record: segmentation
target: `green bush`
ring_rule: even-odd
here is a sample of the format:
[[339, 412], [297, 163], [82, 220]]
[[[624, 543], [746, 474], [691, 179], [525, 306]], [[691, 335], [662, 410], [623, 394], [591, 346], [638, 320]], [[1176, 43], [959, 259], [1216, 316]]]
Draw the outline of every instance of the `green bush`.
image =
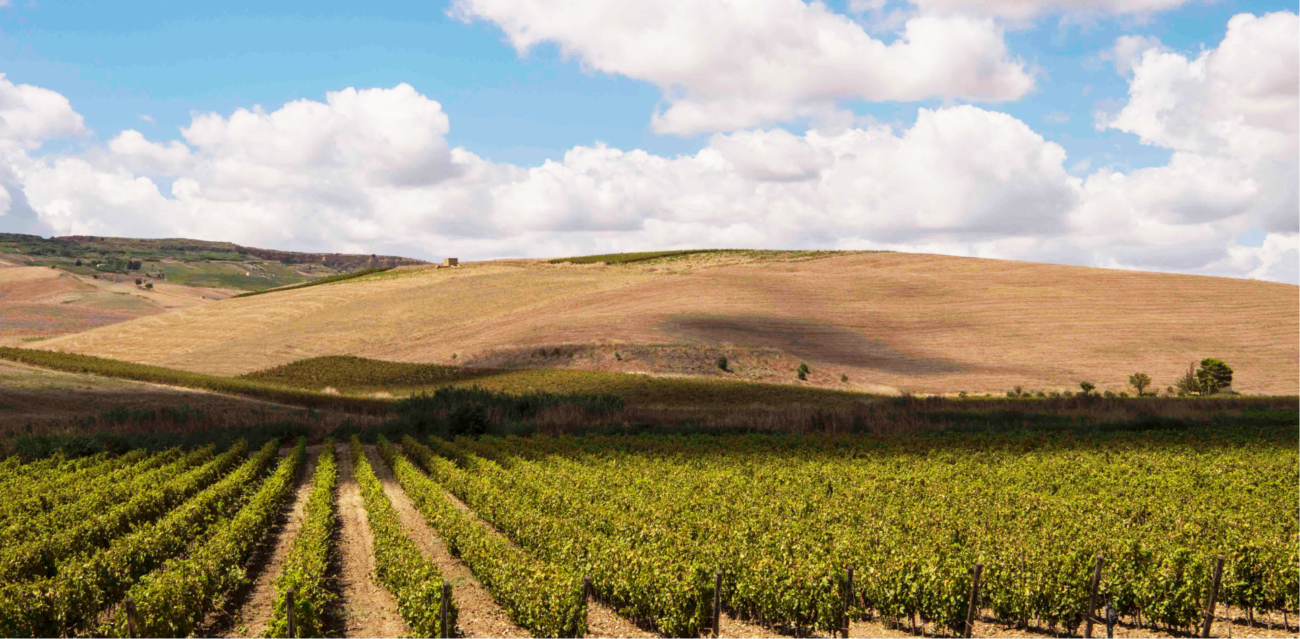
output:
[[716, 364], [719, 369], [723, 371], [728, 371], [728, 360], [725, 356], [721, 356], [716, 360]]
[[801, 363], [798, 368], [798, 372], [805, 374], [809, 374], [811, 371], [809, 367], [806, 363]]
[[840, 380], [842, 383], [846, 383], [849, 381], [846, 373], [842, 373], [841, 376]]
[[1139, 372], [1134, 374], [1129, 377], [1129, 384], [1135, 388], [1139, 397], [1143, 395], [1144, 389], [1151, 384], [1151, 378], [1144, 373]]
[[1195, 373], [1196, 379], [1204, 394], [1213, 394], [1232, 385], [1233, 371], [1225, 362], [1216, 358], [1206, 358], [1201, 361], [1201, 367]]
[[1089, 395], [1096, 388], [1094, 384], [1088, 381], [1080, 381], [1080, 387], [1084, 396]]

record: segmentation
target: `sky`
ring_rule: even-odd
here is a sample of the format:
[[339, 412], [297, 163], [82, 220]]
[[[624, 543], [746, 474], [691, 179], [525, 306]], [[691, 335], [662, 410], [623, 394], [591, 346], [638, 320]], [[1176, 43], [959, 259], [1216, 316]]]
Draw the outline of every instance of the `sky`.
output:
[[695, 248], [881, 249], [1300, 282], [1300, 25], [1294, 4], [1189, 0], [841, 0], [824, 4], [789, 0], [452, 0], [448, 2], [103, 2], [0, 0], [0, 232], [200, 238], [278, 249], [394, 254], [427, 259], [559, 256], [620, 251]]

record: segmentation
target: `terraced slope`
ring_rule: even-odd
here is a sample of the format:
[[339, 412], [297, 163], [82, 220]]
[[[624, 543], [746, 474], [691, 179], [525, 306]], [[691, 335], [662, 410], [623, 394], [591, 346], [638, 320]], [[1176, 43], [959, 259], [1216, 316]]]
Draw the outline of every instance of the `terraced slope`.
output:
[[[1131, 372], [1146, 371], [1162, 389], [1193, 360], [1218, 356], [1236, 368], [1235, 390], [1247, 393], [1293, 394], [1299, 382], [1300, 289], [1289, 284], [930, 255], [887, 253], [782, 254], [756, 253], [702, 254], [612, 266], [517, 261], [474, 264], [455, 269], [408, 268], [346, 282], [213, 303], [38, 343], [43, 347], [220, 374], [240, 374], [315, 356], [345, 354], [397, 361], [500, 367], [568, 368], [718, 376], [883, 392], [1000, 392], [1015, 385], [1044, 390], [1076, 388], [1086, 378], [1102, 389], [1122, 390]], [[794, 379], [800, 361], [812, 368], [806, 383]], [[716, 367], [719, 356], [728, 357], [728, 372]]]

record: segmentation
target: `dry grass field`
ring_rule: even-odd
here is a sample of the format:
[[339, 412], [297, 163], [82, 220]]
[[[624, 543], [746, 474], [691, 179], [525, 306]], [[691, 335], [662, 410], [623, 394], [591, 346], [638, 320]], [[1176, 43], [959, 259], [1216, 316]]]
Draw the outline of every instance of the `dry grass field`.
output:
[[[558, 264], [520, 260], [471, 264], [453, 269], [411, 267], [341, 283], [193, 306], [28, 345], [224, 375], [242, 374], [320, 355], [352, 355], [395, 361], [515, 368], [556, 368], [712, 376], [887, 393], [1002, 392], [1015, 385], [1037, 390], [1077, 390], [1078, 381], [1091, 380], [1101, 390], [1123, 391], [1132, 372], [1147, 372], [1161, 390], [1194, 360], [1217, 356], [1235, 367], [1235, 391], [1253, 394], [1294, 394], [1300, 381], [1300, 290], [1296, 286], [1253, 281], [918, 254], [737, 252], [676, 257], [617, 266]], [[794, 379], [800, 361], [812, 368], [807, 383]], [[728, 373], [714, 365], [719, 355], [729, 358]]]
[[0, 344], [16, 345], [37, 338], [47, 338], [86, 330], [227, 298], [235, 291], [183, 286], [155, 281], [153, 290], [140, 290], [134, 283], [134, 277], [105, 275], [100, 279], [42, 267], [12, 266], [0, 264]]

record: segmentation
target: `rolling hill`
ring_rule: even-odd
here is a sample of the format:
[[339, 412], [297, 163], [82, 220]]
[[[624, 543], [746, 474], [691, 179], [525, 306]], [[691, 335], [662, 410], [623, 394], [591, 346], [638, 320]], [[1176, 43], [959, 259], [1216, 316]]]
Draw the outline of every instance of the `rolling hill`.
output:
[[[1091, 380], [1101, 390], [1123, 390], [1131, 372], [1147, 372], [1162, 390], [1194, 360], [1217, 356], [1236, 368], [1234, 389], [1242, 393], [1295, 394], [1299, 378], [1300, 289], [1290, 284], [918, 254], [724, 251], [677, 255], [613, 265], [518, 260], [469, 264], [458, 268], [407, 267], [337, 283], [209, 303], [40, 342], [39, 347], [225, 375], [243, 374], [321, 355], [352, 355], [383, 360], [500, 368], [559, 368], [702, 376], [811, 385], [881, 393], [1001, 392], [1017, 384], [1032, 389], [1077, 389], [1078, 381]], [[794, 378], [800, 362], [812, 369], [805, 383]], [[729, 370], [716, 366], [725, 355]]]
[[230, 243], [185, 239], [146, 239], [76, 236], [45, 238], [39, 236], [0, 233], [0, 344], [12, 344], [77, 332], [231, 297], [236, 294], [263, 291], [282, 286], [300, 286], [371, 269], [423, 264], [420, 260], [390, 256], [292, 252], [245, 247]]

